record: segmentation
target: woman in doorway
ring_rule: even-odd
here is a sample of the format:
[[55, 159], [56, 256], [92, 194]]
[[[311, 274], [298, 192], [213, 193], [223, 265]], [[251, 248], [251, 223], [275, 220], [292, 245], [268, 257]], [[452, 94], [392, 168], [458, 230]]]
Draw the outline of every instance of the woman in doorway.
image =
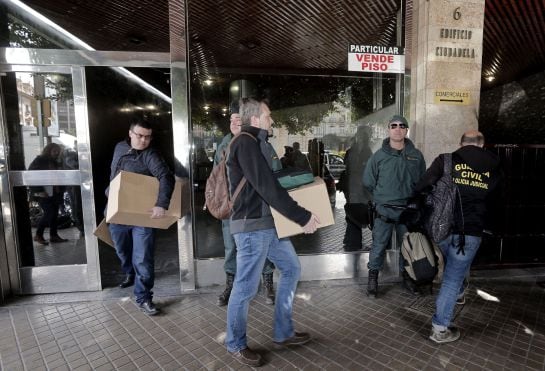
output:
[[[43, 214], [39, 221], [34, 239], [38, 243], [42, 245], [48, 245], [49, 243], [66, 242], [68, 239], [61, 238], [57, 232], [57, 220], [59, 209], [63, 199], [64, 187], [54, 186], [35, 186], [31, 188], [32, 196], [36, 198], [43, 211]], [[62, 150], [58, 144], [50, 143], [44, 147], [42, 153], [35, 158], [29, 166], [29, 170], [57, 170], [61, 168], [60, 164], [58, 160]], [[43, 234], [46, 227], [49, 227], [49, 233], [50, 237], [49, 242], [45, 240]]]

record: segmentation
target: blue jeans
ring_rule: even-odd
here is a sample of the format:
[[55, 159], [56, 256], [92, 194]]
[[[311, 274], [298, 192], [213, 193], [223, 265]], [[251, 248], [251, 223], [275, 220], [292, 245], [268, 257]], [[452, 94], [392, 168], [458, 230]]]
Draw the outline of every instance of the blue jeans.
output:
[[461, 237], [460, 235], [451, 235], [438, 244], [444, 256], [445, 266], [440, 291], [436, 301], [436, 311], [432, 319], [433, 327], [440, 331], [444, 330], [450, 326], [457, 298], [460, 293], [463, 289], [462, 287], [464, 278], [469, 269], [481, 243], [481, 237], [473, 236], [465, 236], [465, 245], [464, 247], [465, 255], [461, 253], [457, 254], [459, 241]]
[[295, 335], [292, 320], [292, 311], [294, 296], [301, 270], [300, 263], [292, 244], [288, 238], [278, 239], [275, 228], [257, 231], [238, 233], [234, 235], [237, 248], [237, 271], [232, 292], [229, 301], [227, 311], [227, 336], [225, 341], [228, 352], [236, 352], [247, 347], [246, 333], [249, 304], [256, 294], [258, 290], [260, 278], [264, 263], [267, 258], [278, 268], [280, 275], [275, 299], [274, 328], [273, 340], [281, 342]]
[[154, 244], [155, 232], [153, 228], [113, 224], [109, 224], [110, 233], [118, 256], [121, 261], [121, 266], [124, 273], [135, 275], [135, 280], [134, 293], [137, 303], [141, 303], [148, 300], [152, 300], [153, 293], [151, 291], [154, 285]]
[[[236, 275], [236, 247], [234, 239], [230, 232], [230, 223], [229, 219], [223, 219], [222, 222], [222, 230], [225, 252], [224, 271], [229, 274]], [[273, 273], [274, 265], [267, 259], [263, 268], [262, 274], [269, 274]]]
[[[396, 247], [399, 251], [404, 234], [407, 232], [407, 227], [402, 224], [388, 223], [378, 218], [374, 222], [372, 233], [373, 242], [369, 257], [368, 269], [380, 271], [383, 267], [386, 250], [390, 245], [394, 228], [396, 231], [396, 241], [397, 245]], [[402, 254], [399, 252], [399, 268], [401, 273], [404, 269], [404, 260]]]

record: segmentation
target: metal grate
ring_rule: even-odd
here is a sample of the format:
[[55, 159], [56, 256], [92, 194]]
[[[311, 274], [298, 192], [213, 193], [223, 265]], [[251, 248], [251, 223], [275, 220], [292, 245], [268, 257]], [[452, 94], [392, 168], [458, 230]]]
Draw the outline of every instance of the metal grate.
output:
[[[428, 318], [432, 317], [435, 312], [435, 305], [436, 295], [428, 295], [416, 298], [411, 304], [405, 308], [410, 311], [418, 314], [427, 316]], [[456, 318], [460, 313], [465, 305], [456, 305], [455, 307], [454, 314], [452, 320], [456, 319]]]

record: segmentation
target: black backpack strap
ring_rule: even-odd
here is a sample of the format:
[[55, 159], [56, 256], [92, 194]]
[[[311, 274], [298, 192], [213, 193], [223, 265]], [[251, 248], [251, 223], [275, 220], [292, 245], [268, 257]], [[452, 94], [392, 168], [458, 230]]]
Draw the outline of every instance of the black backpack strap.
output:
[[444, 173], [445, 174], [449, 174], [449, 176], [452, 172], [452, 154], [450, 153], [444, 153], [443, 155]]
[[[460, 192], [456, 186], [457, 191], [456, 192], [456, 198], [458, 202], [459, 206], [459, 212], [462, 224], [461, 229], [460, 238], [457, 245], [458, 249], [456, 254], [460, 254], [465, 255], [465, 249], [464, 251], [465, 242], [464, 225], [465, 225], [462, 205]], [[451, 177], [453, 165], [452, 164], [452, 153], [445, 153], [443, 155], [444, 169], [444, 173], [450, 175], [451, 180], [453, 178]]]
[[[222, 155], [223, 156], [225, 156], [225, 161], [227, 161], [228, 156], [229, 156], [231, 144], [238, 138], [242, 135], [246, 135], [251, 137], [253, 140], [257, 142], [257, 139], [249, 133], [241, 131], [239, 134], [235, 135], [229, 143], [227, 147], [224, 151]], [[232, 206], [236, 200], [244, 185], [246, 184], [247, 180], [245, 177], [242, 177], [233, 194], [230, 198], [231, 207]]]

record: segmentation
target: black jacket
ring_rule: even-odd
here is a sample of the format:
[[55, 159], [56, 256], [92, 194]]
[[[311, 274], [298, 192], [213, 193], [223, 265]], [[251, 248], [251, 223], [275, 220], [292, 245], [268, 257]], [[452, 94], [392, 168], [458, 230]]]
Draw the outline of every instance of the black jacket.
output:
[[269, 206], [274, 208], [283, 215], [300, 225], [304, 226], [310, 219], [311, 213], [297, 204], [280, 184], [273, 175], [272, 166], [274, 159], [272, 154], [267, 149], [267, 139], [268, 133], [264, 130], [250, 126], [246, 126], [241, 129], [251, 135], [257, 140], [245, 135], [241, 135], [231, 142], [230, 152], [227, 161], [228, 174], [230, 186], [230, 193], [233, 194], [242, 177], [246, 177], [247, 181], [235, 202], [230, 220], [230, 229], [232, 234], [274, 228], [274, 223]]
[[[466, 145], [452, 153], [453, 168], [452, 172], [453, 180], [458, 187], [461, 198], [461, 210], [457, 209], [455, 216], [455, 224], [454, 233], [462, 233], [474, 236], [481, 236], [484, 228], [488, 202], [489, 204], [497, 193], [502, 176], [499, 158], [493, 153], [474, 145]], [[443, 156], [439, 155], [433, 162], [416, 186], [415, 192], [427, 191], [443, 174]]]
[[[122, 141], [116, 145], [111, 165], [111, 170], [110, 181], [114, 179], [117, 174], [122, 170], [139, 174], [156, 177], [159, 181], [159, 194], [155, 206], [161, 207], [165, 209], [168, 209], [175, 182], [173, 174], [162, 157], [156, 149], [149, 147], [141, 151], [133, 149], [127, 141]], [[105, 195], [108, 196], [108, 188]]]

